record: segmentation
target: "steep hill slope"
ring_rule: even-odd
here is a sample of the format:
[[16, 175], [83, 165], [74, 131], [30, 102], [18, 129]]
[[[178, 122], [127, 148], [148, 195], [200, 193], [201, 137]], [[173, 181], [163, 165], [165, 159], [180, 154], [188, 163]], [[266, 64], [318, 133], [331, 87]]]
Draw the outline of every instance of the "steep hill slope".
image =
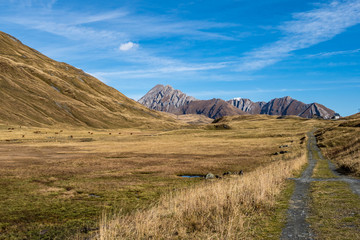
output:
[[24, 125], [44, 125], [65, 124], [103, 128], [122, 127], [146, 125], [153, 123], [159, 124], [165, 119], [170, 119], [160, 113], [150, 110], [127, 97], [81, 70], [64, 63], [55, 61], [24, 45], [18, 40], [6, 33], [0, 32], [0, 122]]

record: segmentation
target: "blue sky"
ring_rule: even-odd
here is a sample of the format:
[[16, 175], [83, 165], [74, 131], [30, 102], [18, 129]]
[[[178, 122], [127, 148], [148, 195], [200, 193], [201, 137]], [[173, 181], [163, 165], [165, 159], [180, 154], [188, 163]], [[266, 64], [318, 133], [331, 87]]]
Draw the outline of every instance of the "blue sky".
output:
[[138, 99], [156, 84], [167, 84], [199, 99], [221, 98], [226, 100], [236, 97], [249, 98], [254, 101], [266, 101], [277, 97], [290, 96], [306, 103], [317, 102], [323, 104], [344, 116], [359, 112], [360, 105], [360, 0], [196, 0], [192, 1], [138, 0], [107, 1], [93, 0], [75, 0], [71, 1], [53, 0], [0, 0], [0, 30], [10, 34], [55, 60], [69, 63], [95, 76], [133, 99]]

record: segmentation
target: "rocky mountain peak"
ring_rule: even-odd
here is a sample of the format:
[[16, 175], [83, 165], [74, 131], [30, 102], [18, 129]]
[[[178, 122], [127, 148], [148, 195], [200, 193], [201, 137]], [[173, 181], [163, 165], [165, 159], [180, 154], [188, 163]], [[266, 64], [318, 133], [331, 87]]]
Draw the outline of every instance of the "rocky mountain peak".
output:
[[168, 112], [176, 114], [181, 114], [181, 108], [185, 105], [191, 102], [197, 100], [193, 97], [189, 96], [179, 90], [174, 89], [172, 86], [168, 85], [165, 86], [160, 84], [153, 88], [138, 101], [140, 103], [146, 106], [151, 109]]
[[249, 99], [243, 98], [233, 98], [233, 99], [228, 101], [228, 103], [229, 103], [235, 107], [240, 109], [241, 110], [250, 114], [260, 114], [262, 106], [266, 103], [264, 102], [253, 102]]

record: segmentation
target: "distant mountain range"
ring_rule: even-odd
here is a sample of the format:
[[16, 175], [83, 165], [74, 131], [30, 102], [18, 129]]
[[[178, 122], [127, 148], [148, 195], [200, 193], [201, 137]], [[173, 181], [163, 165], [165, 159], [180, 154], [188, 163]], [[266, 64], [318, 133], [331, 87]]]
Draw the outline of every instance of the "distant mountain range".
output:
[[258, 114], [281, 115], [295, 115], [307, 118], [311, 118], [315, 116], [327, 119], [331, 118], [335, 115], [333, 111], [317, 103], [305, 104], [289, 97], [274, 99], [267, 103], [263, 102], [253, 102], [248, 99], [237, 98], [227, 101], [219, 99], [203, 100], [198, 100], [179, 91], [174, 89], [170, 86], [157, 85], [137, 102], [128, 98], [118, 91], [106, 85], [97, 79], [79, 69], [64, 63], [55, 61], [29, 47], [24, 45], [17, 39], [0, 31], [0, 123], [41, 126], [62, 124], [100, 128], [111, 128], [141, 126], [146, 127], [162, 126], [177, 124], [174, 119], [167, 114], [157, 112], [162, 111], [177, 114], [201, 114], [214, 119], [224, 116], [231, 115]]
[[220, 99], [202, 100], [198, 100], [193, 97], [187, 95], [178, 90], [176, 90], [170, 86], [157, 85], [141, 98], [138, 102], [151, 109], [168, 112], [176, 114], [201, 114], [214, 119], [224, 116], [233, 115], [257, 114], [280, 115], [278, 116], [293, 115], [305, 118], [312, 118], [314, 117], [326, 119], [330, 119], [335, 116], [335, 112], [332, 110], [318, 103], [305, 104], [288, 96], [281, 98], [275, 98], [268, 102], [254, 102], [248, 99], [240, 98], [236, 98], [226, 101]]
[[24, 45], [17, 39], [0, 31], [0, 122], [5, 123], [36, 126], [61, 124], [102, 128], [111, 128], [141, 126], [147, 127], [174, 123], [175, 121], [166, 114], [151, 110], [128, 98], [118, 91], [106, 85], [97, 79], [79, 69], [64, 63], [55, 61], [29, 47]]
[[138, 102], [151, 109], [161, 111], [167, 112], [180, 115], [181, 114], [201, 114], [206, 116], [210, 118], [217, 118], [228, 115], [241, 115], [246, 113], [221, 99], [203, 100], [198, 100], [195, 98], [187, 95], [179, 90], [176, 90], [170, 86], [157, 85], [149, 91], [146, 95], [141, 98]]

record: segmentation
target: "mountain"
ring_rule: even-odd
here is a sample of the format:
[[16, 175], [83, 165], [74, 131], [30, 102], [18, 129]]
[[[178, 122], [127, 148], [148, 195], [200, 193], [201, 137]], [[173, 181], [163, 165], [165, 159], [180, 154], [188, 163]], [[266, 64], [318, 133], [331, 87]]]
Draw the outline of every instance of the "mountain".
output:
[[232, 105], [225, 101], [220, 99], [213, 99], [209, 100], [199, 100], [190, 102], [190, 103], [183, 106], [182, 111], [183, 114], [201, 114], [206, 116], [210, 118], [216, 119], [224, 116], [239, 115], [244, 115], [248, 113], [246, 113], [232, 106]]
[[317, 103], [306, 104], [291, 98], [291, 97], [287, 96], [282, 98], [276, 98], [272, 100], [267, 103], [262, 107], [261, 114], [276, 115], [294, 115], [306, 118], [311, 118], [315, 116], [323, 118], [328, 119], [332, 118], [335, 114], [334, 110], [329, 109], [322, 105]]
[[157, 85], [152, 89], [143, 97], [138, 101], [151, 109], [179, 114], [202, 114], [211, 118], [215, 118], [232, 115], [256, 114], [279, 115], [279, 116], [292, 115], [308, 118], [319, 117], [325, 119], [330, 119], [335, 116], [335, 112], [332, 110], [320, 104], [316, 103], [306, 104], [290, 97], [276, 98], [268, 102], [254, 102], [249, 99], [241, 98], [235, 98], [226, 102], [220, 99], [204, 100], [198, 100], [179, 91], [174, 89], [170, 86]]
[[55, 61], [35, 50], [22, 44], [19, 40], [5, 33], [0, 32], [0, 121], [4, 123], [39, 126], [61, 124], [102, 128], [108, 128], [162, 124], [171, 119], [164, 114], [151, 110], [128, 98], [118, 91], [106, 85], [97, 79], [79, 69], [64, 63]]
[[157, 85], [153, 88], [138, 101], [138, 102], [151, 109], [167, 112], [175, 114], [201, 114], [207, 117], [212, 118], [218, 118], [223, 116], [232, 115], [238, 115], [247, 114], [242, 111], [234, 107], [230, 104], [221, 99], [203, 100], [198, 100], [193, 97], [187, 95], [179, 90], [176, 90], [170, 86]]
[[322, 117], [320, 118], [327, 119], [332, 119], [335, 115], [336, 113], [332, 110], [320, 104], [316, 103], [312, 103], [310, 104], [306, 104], [308, 109], [297, 115], [306, 118], [311, 118], [315, 116]]
[[262, 107], [267, 103], [263, 102], [253, 102], [249, 99], [241, 98], [235, 98], [227, 102], [239, 109], [250, 114], [260, 114]]
[[188, 96], [179, 90], [176, 90], [169, 85], [165, 86], [159, 84], [153, 88], [145, 95], [141, 98], [138, 102], [147, 107], [154, 110], [162, 111], [177, 114], [182, 114], [182, 107], [193, 101], [197, 100], [194, 97]]
[[312, 118], [315, 116], [323, 118], [328, 119], [332, 118], [335, 114], [334, 110], [329, 109], [322, 105], [317, 103], [306, 104], [287, 96], [286, 97], [273, 99], [267, 103], [265, 102], [253, 102], [249, 99], [235, 98], [228, 101], [230, 103], [234, 106], [242, 110], [251, 114], [257, 114], [278, 115], [282, 116], [289, 115], [294, 115], [306, 118]]

